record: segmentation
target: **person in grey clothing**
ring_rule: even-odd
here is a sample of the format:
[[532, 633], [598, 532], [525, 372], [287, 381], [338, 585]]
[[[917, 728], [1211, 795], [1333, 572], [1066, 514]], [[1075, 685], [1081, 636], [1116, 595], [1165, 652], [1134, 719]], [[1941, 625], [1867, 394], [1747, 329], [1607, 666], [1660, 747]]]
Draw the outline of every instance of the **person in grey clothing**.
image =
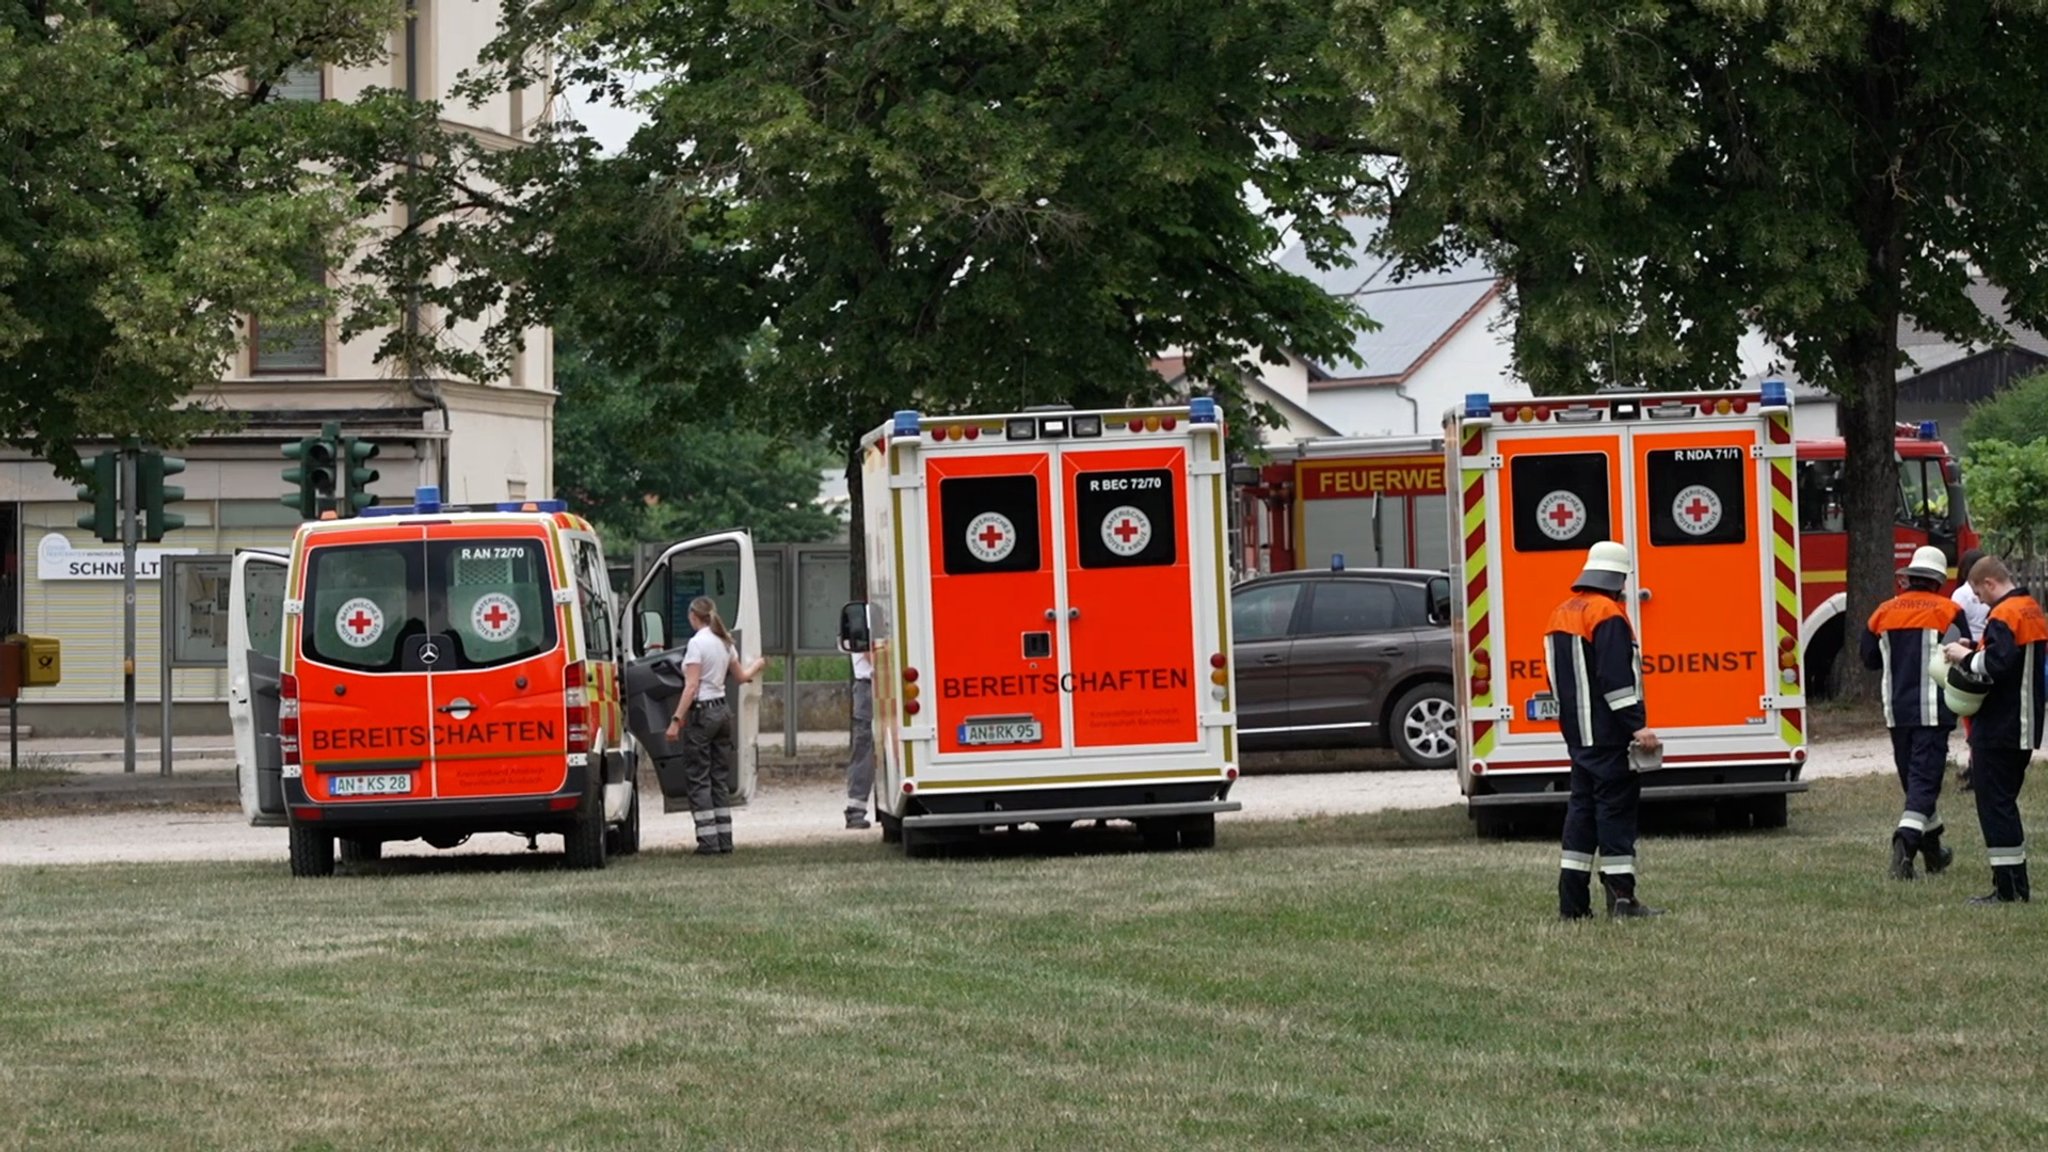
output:
[[846, 769], [847, 802], [845, 810], [845, 825], [848, 830], [866, 830], [872, 827], [868, 817], [874, 781], [873, 704], [873, 664], [868, 652], [853, 652], [851, 656], [853, 676], [851, 691], [852, 717], [849, 760]]

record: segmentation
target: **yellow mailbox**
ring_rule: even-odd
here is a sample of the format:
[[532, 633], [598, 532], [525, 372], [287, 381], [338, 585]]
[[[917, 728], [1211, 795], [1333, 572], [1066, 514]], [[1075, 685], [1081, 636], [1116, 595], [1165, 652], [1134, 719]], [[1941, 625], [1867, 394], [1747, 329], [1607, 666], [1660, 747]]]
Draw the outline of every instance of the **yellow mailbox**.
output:
[[61, 641], [54, 637], [37, 637], [16, 633], [5, 637], [8, 643], [22, 645], [24, 664], [22, 682], [27, 687], [55, 686], [61, 682]]

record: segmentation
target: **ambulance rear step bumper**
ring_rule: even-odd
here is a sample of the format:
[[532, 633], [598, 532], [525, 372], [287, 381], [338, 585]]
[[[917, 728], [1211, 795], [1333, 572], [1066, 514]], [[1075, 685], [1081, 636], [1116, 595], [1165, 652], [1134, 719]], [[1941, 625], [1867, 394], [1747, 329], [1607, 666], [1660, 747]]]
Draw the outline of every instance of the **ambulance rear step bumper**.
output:
[[[1696, 800], [1801, 793], [1809, 790], [1809, 782], [1801, 780], [1778, 780], [1728, 783], [1657, 785], [1646, 779], [1641, 792], [1641, 803], [1651, 803], [1670, 800]], [[1471, 808], [1564, 805], [1569, 801], [1569, 790], [1533, 791], [1492, 793], [1467, 797]]]
[[901, 823], [911, 828], [981, 827], [1056, 822], [1063, 823], [1087, 820], [1135, 820], [1241, 811], [1241, 802], [1226, 800], [1031, 809], [1009, 809], [905, 816]]

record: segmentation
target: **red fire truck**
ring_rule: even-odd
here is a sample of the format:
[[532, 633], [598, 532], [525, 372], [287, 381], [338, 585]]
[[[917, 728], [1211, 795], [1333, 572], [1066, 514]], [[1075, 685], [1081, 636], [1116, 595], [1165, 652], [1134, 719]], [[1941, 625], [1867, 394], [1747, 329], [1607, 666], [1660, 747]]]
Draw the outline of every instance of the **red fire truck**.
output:
[[[1271, 450], [1265, 466], [1235, 468], [1237, 538], [1236, 562], [1242, 575], [1334, 566], [1447, 569], [1451, 542], [1441, 437], [1315, 438]], [[1803, 619], [1800, 635], [1809, 695], [1822, 699], [1831, 694], [1829, 677], [1845, 641], [1847, 543], [1841, 501], [1845, 448], [1840, 439], [1798, 441], [1796, 474]], [[1900, 487], [1894, 541], [1901, 567], [1918, 546], [1940, 546], [1952, 563], [1980, 540], [1967, 515], [1959, 466], [1931, 422], [1898, 425]], [[1516, 411], [1519, 421], [1547, 420], [1551, 406], [1533, 399]]]

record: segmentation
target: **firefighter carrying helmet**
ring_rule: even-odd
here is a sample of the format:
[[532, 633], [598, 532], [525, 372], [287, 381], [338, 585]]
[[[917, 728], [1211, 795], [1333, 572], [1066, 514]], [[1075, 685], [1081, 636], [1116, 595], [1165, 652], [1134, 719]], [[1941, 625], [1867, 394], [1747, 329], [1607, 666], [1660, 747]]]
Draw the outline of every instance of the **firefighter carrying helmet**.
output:
[[1945, 704], [1958, 716], [1969, 717], [1978, 712], [1991, 686], [1990, 678], [1971, 670], [1961, 663], [1951, 664], [1942, 650], [1937, 648], [1930, 658], [1928, 671], [1930, 679], [1941, 688]]
[[1622, 592], [1631, 569], [1631, 562], [1628, 550], [1622, 545], [1609, 540], [1593, 544], [1588, 552], [1584, 568], [1574, 583], [1573, 588], [1587, 588], [1613, 593]]
[[1921, 546], [1914, 552], [1910, 562], [1903, 570], [1902, 575], [1934, 580], [1940, 583], [1948, 578], [1948, 560], [1940, 548], [1931, 546]]

